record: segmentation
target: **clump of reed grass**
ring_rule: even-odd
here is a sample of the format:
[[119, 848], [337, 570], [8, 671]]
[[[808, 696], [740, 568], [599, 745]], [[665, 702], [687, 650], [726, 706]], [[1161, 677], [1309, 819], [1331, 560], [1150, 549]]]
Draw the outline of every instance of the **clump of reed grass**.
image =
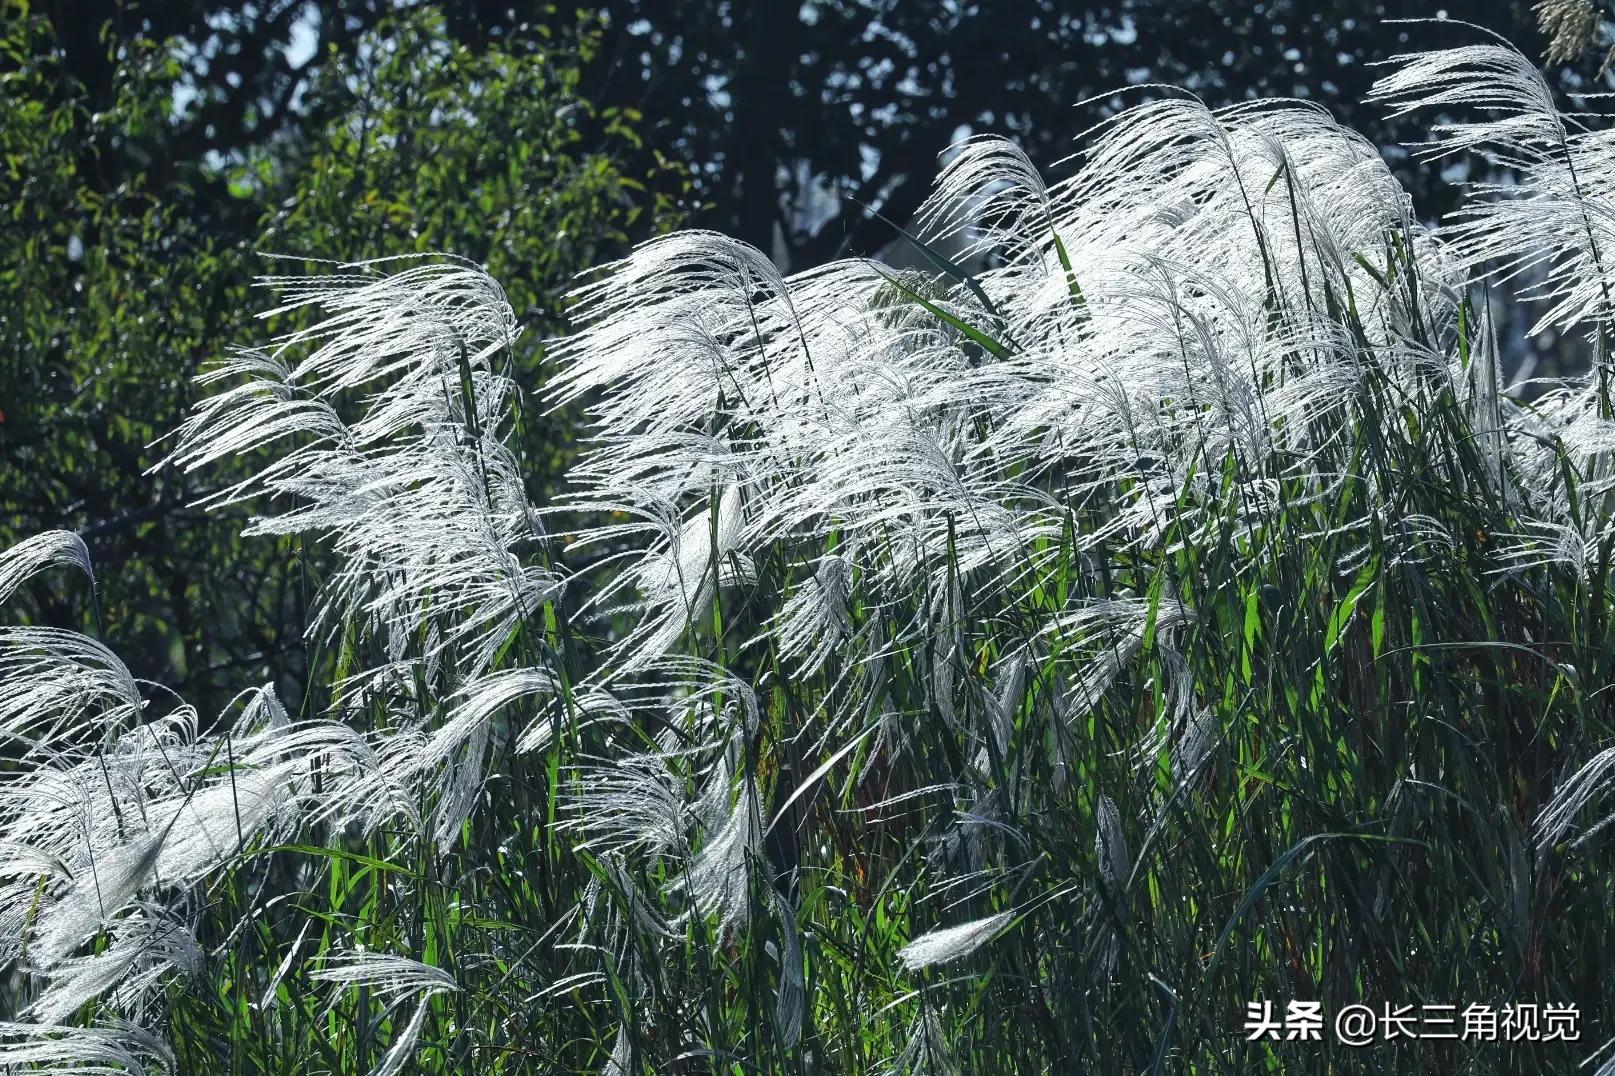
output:
[[[253, 533], [328, 546], [337, 559], [308, 624], [320, 672], [294, 716], [268, 687], [245, 693], [239, 714], [208, 721], [136, 679], [100, 638], [32, 627], [0, 633], [0, 730], [15, 761], [0, 788], [0, 948], [28, 1022], [1, 1027], [0, 1064], [58, 1063], [89, 1071], [797, 1072], [1247, 1071], [1304, 1061], [1339, 1071], [1408, 1071], [1438, 1065], [1431, 1043], [1250, 1043], [1236, 1033], [1247, 1000], [1578, 1003], [1590, 1027], [1611, 1001], [1597, 962], [1615, 927], [1596, 803], [1609, 785], [1611, 463], [1608, 135], [1558, 111], [1537, 70], [1502, 43], [1400, 58], [1376, 92], [1390, 109], [1478, 110], [1437, 124], [1428, 156], [1478, 152], [1512, 173], [1441, 230], [1422, 226], [1374, 147], [1301, 101], [1213, 108], [1184, 95], [1139, 104], [1087, 133], [1073, 176], [1050, 186], [1011, 142], [981, 137], [959, 146], [922, 218], [927, 236], [960, 236], [974, 273], [915, 239], [936, 273], [906, 274], [854, 260], [783, 278], [759, 252], [709, 232], [657, 239], [579, 287], [576, 334], [555, 343], [547, 406], [580, 410], [588, 432], [563, 501], [533, 504], [511, 445], [534, 414], [507, 367], [517, 324], [496, 283], [458, 261], [383, 262], [281, 281], [282, 316], [322, 315], [206, 375], [220, 389], [176, 435], [170, 465], [201, 468], [232, 454], [264, 461], [255, 478], [217, 497], [262, 506]], [[1530, 388], [1505, 383], [1485, 291], [1527, 275], [1545, 329], [1586, 334], [1590, 373]], [[1466, 1072], [1560, 1071], [1573, 1047], [1527, 1042], [1457, 1046]], [[81, 542], [53, 534], [0, 558], [0, 598], [45, 570], [90, 564]]]

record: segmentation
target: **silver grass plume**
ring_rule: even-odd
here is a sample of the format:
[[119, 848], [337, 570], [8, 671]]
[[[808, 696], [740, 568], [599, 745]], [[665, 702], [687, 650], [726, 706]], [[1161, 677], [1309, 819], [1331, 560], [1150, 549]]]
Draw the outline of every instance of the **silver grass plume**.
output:
[[371, 951], [346, 951], [328, 957], [319, 969], [311, 973], [310, 978], [339, 988], [363, 986], [395, 1006], [410, 998], [417, 999], [412, 1013], [401, 1029], [395, 1031], [393, 1043], [369, 1076], [392, 1076], [405, 1070], [411, 1061], [428, 1013], [427, 1002], [433, 995], [458, 991], [458, 985], [446, 971], [405, 957]]
[[936, 964], [958, 960], [975, 951], [998, 934], [1014, 915], [1014, 911], [1006, 911], [991, 916], [924, 934], [905, 945], [898, 953], [898, 960], [911, 972]]
[[1118, 808], [1108, 795], [1100, 795], [1096, 810], [1095, 852], [1110, 925], [1105, 928], [1107, 939], [1102, 960], [1104, 974], [1114, 973], [1121, 947], [1120, 931], [1130, 917], [1131, 903], [1127, 887], [1132, 867], [1132, 863]]
[[[751, 780], [743, 777], [739, 782], [740, 788], [732, 803], [727, 805], [721, 824], [710, 830], [677, 885], [687, 893], [697, 912], [717, 920], [721, 934], [727, 937], [748, 921], [751, 908], [750, 891], [752, 867], [760, 854], [760, 843], [763, 830], [757, 789]], [[728, 797], [728, 774], [723, 771], [713, 785]]]
[[[1577, 817], [1591, 804], [1609, 791], [1610, 784], [1615, 781], [1615, 747], [1596, 754], [1566, 779], [1557, 790], [1536, 821], [1538, 845], [1545, 847], [1559, 843], [1571, 831]], [[1579, 837], [1577, 843], [1588, 838], [1615, 818], [1607, 818]]]
[[429, 996], [436, 993], [456, 991], [458, 987], [451, 975], [439, 968], [399, 955], [367, 950], [348, 950], [335, 953], [323, 960], [320, 967], [309, 975], [312, 980], [338, 987], [364, 986], [380, 996], [393, 1001], [400, 997]]
[[[1562, 63], [1575, 59], [1594, 42], [1601, 20], [1598, 8], [1588, 0], [1538, 0], [1532, 5], [1538, 20], [1538, 29], [1548, 41], [1543, 58], [1550, 64]], [[1610, 62], [1606, 59], [1604, 67]]]
[[930, 1004], [923, 1004], [909, 1030], [907, 1041], [900, 1053], [879, 1070], [882, 1076], [959, 1076], [964, 1071], [955, 1056], [944, 1034], [941, 1022]]
[[0, 1068], [10, 1072], [24, 1065], [31, 1069], [47, 1066], [49, 1071], [68, 1076], [157, 1076], [176, 1072], [176, 1062], [171, 1050], [159, 1037], [133, 1024], [119, 1022], [88, 1027], [72, 1025], [0, 1022]]
[[[92, 1002], [134, 1020], [126, 1036], [144, 1050], [148, 1028], [162, 1019], [161, 1001], [172, 979], [197, 973], [203, 958], [193, 932], [199, 887], [257, 847], [288, 835], [295, 827], [342, 810], [341, 798], [312, 797], [311, 767], [321, 764], [334, 788], [366, 758], [365, 741], [350, 729], [323, 720], [293, 724], [270, 687], [242, 693], [240, 712], [213, 734], [201, 734], [197, 712], [180, 702], [160, 716], [151, 716], [139, 684], [109, 647], [79, 634], [56, 629], [0, 627], [0, 710], [5, 738], [21, 744], [15, 768], [0, 789], [0, 960], [23, 972], [34, 991], [24, 1012], [36, 1021], [34, 1038], [0, 1047], [6, 1062], [55, 1059], [61, 1071], [138, 1071], [144, 1062], [138, 1055], [119, 1056], [116, 1036], [85, 1032], [82, 1054], [57, 1042], [50, 1030]], [[56, 536], [4, 556], [5, 565], [40, 570], [56, 563], [82, 567], [83, 544]], [[164, 1050], [157, 1051], [160, 1067], [169, 1067]]]
[[188, 469], [273, 446], [278, 452], [254, 475], [208, 500], [214, 505], [249, 500], [280, 512], [257, 516], [248, 533], [320, 535], [330, 539], [339, 567], [321, 592], [312, 631], [327, 635], [356, 626], [383, 655], [337, 685], [338, 719], [377, 704], [391, 711], [388, 724], [342, 751], [324, 815], [370, 828], [396, 815], [421, 823], [439, 844], [450, 843], [477, 800], [491, 748], [508, 736], [527, 751], [543, 746], [553, 730], [546, 718], [515, 732], [498, 724], [498, 713], [519, 698], [552, 695], [554, 684], [542, 663], [495, 669], [495, 659], [563, 584], [542, 553], [547, 540], [509, 445], [518, 389], [510, 379], [511, 349], [521, 331], [499, 285], [469, 262], [433, 257], [362, 262], [319, 277], [265, 279], [284, 301], [265, 317], [310, 310], [322, 317], [277, 339], [267, 351], [239, 351], [202, 376], [202, 383], [220, 387], [180, 429], [168, 464]]
[[[543, 538], [506, 439], [515, 388], [502, 365], [519, 332], [504, 294], [484, 273], [463, 263], [420, 261], [401, 270], [390, 262], [366, 263], [327, 277], [265, 281], [280, 288], [286, 302], [265, 317], [317, 306], [326, 319], [281, 337], [269, 353], [240, 353], [202, 376], [204, 384], [240, 383], [204, 401], [180, 430], [169, 463], [188, 469], [290, 439], [300, 443], [244, 482], [209, 500], [216, 505], [256, 497], [261, 503], [294, 502], [282, 514], [259, 516], [250, 531], [279, 534], [313, 532], [331, 535], [342, 565], [323, 594], [318, 623], [326, 632], [351, 621], [368, 625], [384, 636], [410, 637], [435, 630], [433, 652], [454, 650], [463, 675], [484, 671], [497, 644], [555, 593], [560, 580], [546, 567], [524, 561], [517, 551]], [[357, 420], [344, 422], [335, 405], [360, 389], [369, 390]]]
[[1559, 111], [1545, 76], [1530, 60], [1504, 42], [1485, 43], [1394, 58], [1395, 70], [1375, 83], [1369, 99], [1390, 106], [1393, 116], [1433, 108], [1483, 110], [1489, 117], [1439, 123], [1422, 153], [1433, 160], [1472, 150], [1512, 173], [1508, 182], [1472, 182], [1473, 196], [1444, 231], [1453, 253], [1468, 270], [1486, 272], [1505, 282], [1539, 269], [1546, 271], [1542, 281], [1526, 288], [1521, 297], [1542, 301], [1545, 309], [1531, 333], [1553, 325], [1608, 322], [1615, 313], [1609, 296], [1615, 270], [1607, 261], [1615, 245], [1615, 216], [1609, 211], [1615, 194], [1615, 132], [1589, 129], [1579, 117]]
[[0, 554], [0, 603], [4, 603], [23, 582], [40, 572], [57, 565], [71, 565], [81, 570], [93, 585], [95, 580], [91, 558], [82, 538], [75, 533], [66, 531], [47, 531], [26, 539]]

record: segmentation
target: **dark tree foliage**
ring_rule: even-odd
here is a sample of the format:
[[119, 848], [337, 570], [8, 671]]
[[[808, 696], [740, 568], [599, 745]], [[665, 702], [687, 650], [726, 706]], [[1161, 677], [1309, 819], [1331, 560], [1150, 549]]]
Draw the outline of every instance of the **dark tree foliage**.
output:
[[[1436, 47], [1482, 36], [1469, 27], [1398, 25], [1387, 20], [1451, 14], [1500, 33], [1533, 56], [1542, 49], [1529, 3], [1486, 0], [1452, 9], [1365, 0], [1200, 0], [1196, 2], [1009, 0], [914, 3], [903, 0], [807, 0], [801, 3], [741, 3], [730, 0], [607, 0], [604, 45], [587, 72], [584, 90], [596, 100], [643, 111], [648, 146], [690, 165], [706, 207], [701, 223], [738, 235], [800, 269], [846, 253], [871, 253], [893, 238], [891, 228], [862, 208], [870, 204], [892, 221], [905, 222], [926, 194], [940, 152], [964, 133], [990, 131], [1013, 136], [1040, 163], [1051, 164], [1071, 153], [1074, 136], [1121, 106], [1162, 90], [1141, 84], [1168, 83], [1196, 93], [1213, 106], [1258, 97], [1292, 96], [1316, 100], [1347, 124], [1385, 146], [1423, 134], [1421, 124], [1389, 122], [1361, 101], [1376, 72], [1371, 63], [1412, 47]], [[1423, 170], [1401, 169], [1423, 210], [1434, 215], [1450, 206], [1452, 189]], [[501, 5], [487, 5], [483, 18], [498, 21]]]

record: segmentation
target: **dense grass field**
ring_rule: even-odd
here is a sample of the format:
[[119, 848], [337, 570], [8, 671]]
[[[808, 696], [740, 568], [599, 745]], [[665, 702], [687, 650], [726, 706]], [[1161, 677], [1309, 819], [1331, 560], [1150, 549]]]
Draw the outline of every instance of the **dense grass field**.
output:
[[[1557, 106], [1533, 65], [1490, 43], [1399, 60], [1377, 90], [1386, 109], [1474, 108], [1433, 131], [1428, 167], [1474, 152], [1514, 169], [1439, 231], [1422, 226], [1375, 148], [1301, 101], [1210, 108], [1184, 94], [1137, 106], [1083, 137], [1074, 178], [1051, 187], [1010, 142], [980, 137], [950, 158], [913, 243], [934, 272], [846, 261], [784, 279], [759, 252], [709, 232], [666, 236], [579, 284], [576, 334], [554, 343], [544, 386], [508, 377], [516, 320], [496, 281], [454, 258], [396, 260], [270, 280], [287, 333], [219, 360], [206, 402], [164, 446], [167, 469], [250, 460], [257, 476], [214, 499], [255, 506], [251, 535], [309, 563], [308, 663], [321, 674], [296, 696], [248, 683], [228, 713], [201, 714], [123, 666], [80, 538], [48, 532], [0, 558], [0, 599], [26, 586], [79, 587], [84, 629], [0, 628], [0, 961], [0, 1069], [114, 1073], [1499, 1073], [1611, 1072], [1615, 886], [1602, 794], [1615, 772], [1610, 694], [1615, 404], [1608, 353], [1615, 322], [1615, 139]], [[1539, 329], [1585, 338], [1588, 373], [1562, 382], [1506, 383], [1491, 299], [1509, 288], [1541, 308]], [[587, 431], [563, 499], [535, 504], [524, 481], [521, 431], [563, 414]], [[1353, 1004], [1380, 1014], [1368, 1046], [1345, 1043], [1334, 1018]], [[1270, 1037], [1248, 1023], [1269, 1002], [1284, 1030]], [[1285, 1037], [1317, 1002], [1322, 1033]]]

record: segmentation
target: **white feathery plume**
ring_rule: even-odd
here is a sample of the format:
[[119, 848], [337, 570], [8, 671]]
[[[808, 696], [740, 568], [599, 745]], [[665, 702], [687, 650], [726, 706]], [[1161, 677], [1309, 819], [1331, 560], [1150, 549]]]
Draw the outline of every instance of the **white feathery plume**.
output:
[[76, 875], [70, 889], [38, 914], [35, 932], [29, 940], [29, 954], [34, 963], [46, 969], [54, 967], [98, 931], [124, 908], [147, 883], [156, 867], [162, 848], [162, 835], [146, 834], [128, 843], [98, 853], [90, 852], [82, 872]]
[[[255, 533], [329, 532], [342, 562], [324, 593], [316, 624], [325, 632], [355, 621], [401, 637], [435, 630], [435, 650], [453, 647], [461, 654], [461, 674], [476, 675], [520, 622], [554, 594], [559, 579], [542, 565], [523, 563], [516, 548], [539, 537], [536, 514], [526, 499], [515, 460], [505, 444], [514, 386], [494, 365], [519, 335], [513, 314], [498, 287], [481, 271], [466, 265], [426, 261], [400, 270], [388, 263], [367, 263], [349, 272], [297, 282], [275, 281], [287, 302], [276, 312], [318, 306], [326, 319], [281, 338], [270, 354], [241, 353], [204, 376], [204, 381], [247, 380], [203, 403], [181, 429], [170, 462], [190, 469], [293, 436], [303, 443], [215, 500], [226, 502], [255, 497], [298, 503], [278, 516], [261, 517], [250, 530]], [[357, 420], [345, 423], [334, 406], [345, 394], [384, 384], [387, 390], [367, 396]]]
[[644, 996], [650, 989], [639, 968], [635, 947], [630, 940], [636, 938], [659, 938], [672, 936], [672, 930], [657, 909], [656, 903], [632, 877], [620, 856], [606, 852], [599, 861], [609, 883], [619, 899], [612, 901], [601, 900], [606, 888], [597, 881], [591, 883], [583, 907], [587, 918], [603, 907], [608, 911], [602, 932], [608, 940], [608, 949], [622, 952], [637, 992]]
[[800, 929], [797, 923], [797, 912], [790, 902], [775, 889], [770, 892], [780, 929], [780, 944], [772, 947], [779, 966], [775, 1019], [782, 1040], [787, 1049], [792, 1048], [799, 1042], [807, 1013], [808, 999]]
[[[638, 669], [669, 651], [690, 622], [703, 614], [711, 604], [715, 583], [720, 586], [737, 578], [736, 558], [745, 557], [735, 546], [743, 524], [743, 500], [739, 486], [730, 486], [719, 495], [710, 509], [704, 506], [677, 528], [668, 525], [663, 536], [665, 552], [654, 553], [624, 577], [624, 583], [635, 582], [643, 595], [646, 620], [616, 648], [624, 656], [623, 667], [628, 670]], [[720, 574], [715, 581], [714, 566]]]
[[903, 1050], [879, 1070], [882, 1076], [961, 1076], [963, 1070], [950, 1048], [935, 1010], [928, 1004], [922, 1004], [911, 1028]]
[[444, 723], [432, 734], [421, 749], [406, 756], [420, 774], [433, 773], [447, 764], [447, 772], [441, 783], [442, 795], [435, 824], [436, 841], [447, 846], [469, 815], [482, 782], [484, 757], [492, 734], [492, 719], [500, 710], [519, 699], [536, 695], [551, 696], [557, 688], [554, 679], [542, 669], [514, 668], [492, 673], [472, 682], [456, 696], [458, 701]]
[[315, 920], [311, 918], [306, 921], [274, 972], [270, 976], [258, 1003], [259, 1009], [267, 1009], [274, 1003], [281, 984], [290, 970]]
[[118, 921], [113, 929], [111, 942], [105, 950], [88, 956], [67, 958], [49, 969], [49, 987], [26, 1011], [39, 1023], [53, 1024], [67, 1019], [91, 999], [105, 997], [117, 1009], [137, 1018], [144, 1015], [151, 998], [174, 972], [193, 977], [202, 965], [202, 951], [188, 927], [159, 907], [149, 905]]
[[1534, 334], [1549, 326], [1608, 322], [1615, 313], [1609, 296], [1615, 268], [1608, 260], [1615, 251], [1615, 132], [1588, 129], [1577, 117], [1559, 112], [1547, 80], [1537, 65], [1506, 43], [1492, 42], [1392, 58], [1397, 68], [1376, 83], [1369, 99], [1389, 105], [1396, 116], [1423, 109], [1484, 110], [1490, 118], [1439, 123], [1424, 154], [1431, 159], [1473, 150], [1510, 173], [1508, 181], [1471, 183], [1475, 197], [1462, 208], [1446, 231], [1455, 255], [1467, 269], [1485, 271], [1505, 281], [1544, 270], [1541, 281], [1524, 289], [1521, 297], [1542, 301], [1548, 306], [1530, 332]]
[[0, 554], [0, 603], [4, 603], [26, 580], [52, 566], [67, 565], [79, 568], [94, 586], [95, 578], [89, 552], [81, 537], [73, 532], [57, 530], [44, 532], [22, 541]]
[[1113, 973], [1120, 953], [1121, 943], [1119, 928], [1129, 919], [1131, 902], [1126, 887], [1132, 867], [1132, 862], [1117, 806], [1108, 795], [1100, 795], [1095, 812], [1096, 822], [1095, 851], [1101, 882], [1111, 914], [1103, 958], [1103, 968], [1106, 974]]
[[1053, 221], [1048, 189], [1035, 165], [1015, 143], [999, 136], [987, 135], [972, 137], [951, 147], [951, 157], [939, 176], [919, 223], [937, 240], [945, 240], [963, 231], [979, 232], [963, 249], [963, 260], [978, 252], [1004, 252], [1012, 258], [1023, 253], [1023, 243], [1033, 252], [1043, 252], [1043, 245], [1031, 239], [1040, 232], [1046, 234]]
[[150, 815], [153, 829], [165, 835], [155, 869], [165, 882], [194, 882], [251, 846], [261, 835], [274, 833], [293, 818], [299, 781], [307, 769], [304, 759], [297, 759], [262, 769], [231, 768], [196, 791], [152, 805]]
[[742, 776], [738, 794], [731, 795], [731, 769], [726, 763], [715, 772], [708, 789], [709, 819], [705, 840], [673, 887], [687, 893], [697, 913], [716, 919], [721, 936], [728, 937], [748, 921], [751, 909], [750, 893], [751, 867], [761, 854], [762, 827], [757, 789], [751, 780]]
[[[1608, 792], [1615, 779], [1615, 747], [1596, 754], [1564, 781], [1536, 820], [1537, 839], [1540, 846], [1547, 847], [1559, 843], [1574, 825], [1576, 819], [1586, 807]], [[1603, 828], [1611, 819], [1606, 819], [1594, 826], [1594, 831]], [[1580, 839], [1584, 839], [1591, 834], [1584, 834]]]
[[1181, 731], [1173, 744], [1170, 759], [1170, 767], [1174, 781], [1180, 784], [1194, 775], [1216, 747], [1220, 731], [1210, 710], [1194, 710], [1186, 721], [1181, 723]]
[[955, 926], [931, 931], [911, 941], [899, 951], [898, 958], [907, 970], [914, 971], [937, 964], [961, 959], [975, 951], [998, 934], [1014, 917], [1014, 911], [1007, 911]]
[[690, 820], [690, 811], [667, 758], [659, 754], [634, 753], [614, 760], [597, 760], [578, 766], [564, 796], [567, 813], [560, 827], [577, 832], [581, 839], [576, 846], [610, 855], [636, 850], [653, 859], [672, 854], [683, 845]]
[[517, 700], [535, 696], [552, 697], [558, 685], [546, 670], [517, 667], [489, 674], [473, 682], [456, 695], [457, 702], [445, 722], [434, 731], [419, 759], [419, 767], [428, 769], [438, 766], [459, 750], [466, 740], [475, 733], [486, 729], [495, 714]]
[[1497, 535], [1498, 545], [1493, 555], [1500, 565], [1490, 570], [1493, 574], [1513, 572], [1531, 568], [1554, 567], [1567, 571], [1579, 579], [1587, 579], [1596, 561], [1600, 535], [1589, 535], [1570, 521], [1558, 521], [1521, 519], [1520, 524], [1525, 530]]
[[425, 1001], [420, 1001], [416, 1006], [410, 1018], [401, 1030], [397, 1032], [386, 1054], [371, 1072], [371, 1076], [393, 1076], [405, 1070], [414, 1055], [428, 1010]]
[[111, 736], [134, 721], [145, 708], [138, 683], [123, 662], [104, 645], [79, 633], [48, 627], [5, 627], [0, 627], [0, 740], [16, 740], [28, 745], [29, 752], [49, 752], [68, 744]]
[[852, 569], [847, 559], [838, 554], [828, 554], [821, 559], [818, 569], [781, 607], [776, 630], [781, 656], [797, 663], [796, 675], [806, 677], [816, 673], [853, 631], [848, 605]]
[[[392, 816], [420, 825], [420, 799], [434, 800], [431, 836], [449, 843], [476, 802], [499, 708], [522, 696], [554, 690], [543, 667], [494, 670], [494, 663], [537, 611], [560, 591], [560, 577], [532, 552], [545, 542], [538, 512], [529, 504], [516, 458], [509, 448], [517, 388], [508, 376], [510, 350], [520, 329], [499, 285], [469, 263], [430, 257], [364, 263], [314, 278], [265, 279], [284, 299], [274, 314], [316, 308], [322, 317], [278, 339], [267, 352], [238, 352], [202, 378], [222, 388], [181, 427], [169, 461], [189, 469], [275, 444], [285, 445], [256, 475], [214, 497], [214, 504], [253, 499], [280, 512], [258, 516], [248, 533], [327, 535], [337, 556], [337, 570], [322, 589], [311, 632], [328, 636], [355, 627], [387, 655], [384, 661], [355, 668], [337, 689], [340, 716], [378, 705], [396, 716], [363, 739], [333, 739], [315, 751], [334, 768], [325, 796], [308, 807], [314, 819], [372, 827]], [[543, 746], [551, 726], [540, 720], [519, 739], [521, 750]]]
[[59, 1024], [0, 1022], [0, 1069], [7, 1071], [45, 1066], [60, 1076], [153, 1076], [175, 1072], [176, 1064], [172, 1051], [160, 1037], [134, 1024], [119, 1022], [88, 1027]]
[[601, 1076], [630, 1076], [633, 1052], [633, 1046], [627, 1024], [619, 1024], [612, 1051], [601, 1071]]
[[458, 984], [445, 970], [399, 955], [367, 950], [342, 950], [326, 956], [318, 969], [310, 973], [310, 979], [341, 988], [363, 986], [389, 1000], [415, 995], [430, 996], [437, 993], [458, 991]]
[[310, 974], [311, 979], [339, 987], [364, 986], [390, 1002], [396, 1003], [414, 995], [419, 999], [409, 1020], [395, 1033], [393, 1042], [383, 1058], [371, 1072], [371, 1076], [394, 1076], [406, 1068], [413, 1056], [428, 1012], [427, 1000], [435, 994], [459, 991], [458, 985], [446, 971], [405, 957], [369, 951], [348, 951], [327, 957], [321, 968]]
[[[1081, 717], [1098, 705], [1106, 691], [1127, 664], [1141, 651], [1151, 612], [1149, 604], [1141, 599], [1096, 601], [1056, 617], [1045, 632], [1066, 647], [1075, 644], [1097, 645], [1098, 650], [1080, 671], [1070, 690], [1071, 718]], [[1178, 626], [1194, 619], [1193, 613], [1176, 601], [1162, 600], [1154, 610], [1154, 621], [1158, 640]]]

